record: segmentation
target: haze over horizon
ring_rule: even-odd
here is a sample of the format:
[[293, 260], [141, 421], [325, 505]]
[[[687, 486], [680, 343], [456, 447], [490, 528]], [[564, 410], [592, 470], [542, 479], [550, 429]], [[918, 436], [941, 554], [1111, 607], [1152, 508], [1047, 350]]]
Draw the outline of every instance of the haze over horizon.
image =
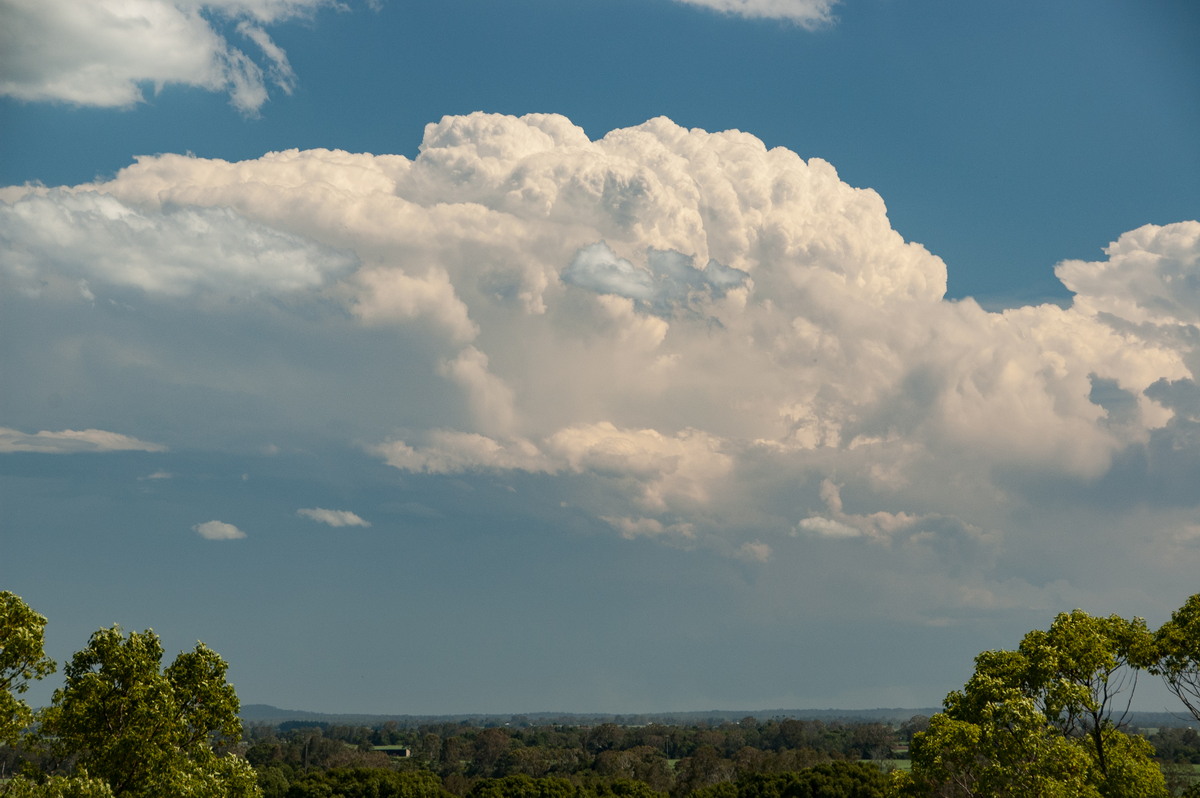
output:
[[[1200, 7], [1183, 1], [977, 4], [875, 0], [410, 0], [0, 0], [0, 583], [48, 617], [48, 653], [61, 663], [101, 625], [156, 629], [172, 653], [201, 639], [227, 659], [242, 702], [341, 714], [650, 713], [745, 707], [933, 707], [968, 678], [979, 650], [1011, 647], [1062, 610], [1144, 617], [1155, 627], [1200, 586], [1200, 48]], [[1172, 698], [1145, 678], [1135, 709], [1173, 709]], [[29, 694], [45, 702], [55, 677]]]

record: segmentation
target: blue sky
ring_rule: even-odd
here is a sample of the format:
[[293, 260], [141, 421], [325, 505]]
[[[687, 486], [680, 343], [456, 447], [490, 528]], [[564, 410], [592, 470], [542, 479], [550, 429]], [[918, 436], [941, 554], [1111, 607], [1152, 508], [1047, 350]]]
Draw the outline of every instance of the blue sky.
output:
[[1199, 569], [1200, 291], [1200, 12], [1189, 2], [965, 3], [888, 0], [525, 0], [325, 3], [313, 0], [0, 1], [0, 536], [0, 581], [50, 618], [50, 653], [62, 660], [102, 624], [155, 628], [177, 649], [201, 638], [228, 658], [243, 701], [325, 711], [423, 713], [931, 706], [966, 679], [978, 650], [1015, 645], [1021, 634], [1074, 607], [1163, 621], [1195, 589]]

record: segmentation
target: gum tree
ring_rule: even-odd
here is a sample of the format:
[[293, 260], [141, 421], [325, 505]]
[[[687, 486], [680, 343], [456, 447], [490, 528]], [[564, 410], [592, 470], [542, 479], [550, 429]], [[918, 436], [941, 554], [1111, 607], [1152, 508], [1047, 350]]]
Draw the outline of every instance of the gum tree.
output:
[[1200, 594], [1195, 594], [1188, 599], [1183, 606], [1174, 612], [1171, 619], [1157, 631], [1155, 638], [1160, 658], [1153, 668], [1154, 672], [1160, 675], [1168, 688], [1184, 705], [1196, 719], [1200, 721]]
[[254, 771], [244, 759], [217, 753], [222, 744], [240, 738], [239, 702], [233, 687], [226, 679], [227, 663], [203, 643], [179, 655], [170, 666], [162, 670], [163, 647], [154, 631], [124, 633], [116, 626], [95, 632], [86, 646], [64, 667], [65, 685], [55, 692], [52, 705], [42, 714], [41, 733], [52, 751], [64, 759], [74, 761], [77, 772], [105, 781], [117, 798], [151, 798], [157, 796], [192, 796], [196, 798], [239, 798], [258, 795]]
[[0, 743], [14, 744], [20, 732], [31, 724], [33, 719], [32, 711], [18, 696], [26, 692], [31, 681], [40, 679], [54, 672], [56, 664], [44, 655], [43, 647], [46, 618], [32, 610], [21, 598], [8, 591], [1, 591], [0, 596]]
[[912, 746], [913, 774], [901, 777], [905, 794], [951, 796], [1039, 795], [1044, 796], [1102, 796], [1106, 798], [1158, 798], [1168, 794], [1149, 742], [1121, 731], [1139, 670], [1155, 663], [1155, 641], [1141, 619], [1101, 618], [1077, 610], [1058, 615], [1048, 629], [1026, 633], [1017, 650], [985, 651], [976, 658], [976, 671], [961, 691], [952, 692], [944, 701], [944, 712], [932, 717], [928, 731], [914, 735]]

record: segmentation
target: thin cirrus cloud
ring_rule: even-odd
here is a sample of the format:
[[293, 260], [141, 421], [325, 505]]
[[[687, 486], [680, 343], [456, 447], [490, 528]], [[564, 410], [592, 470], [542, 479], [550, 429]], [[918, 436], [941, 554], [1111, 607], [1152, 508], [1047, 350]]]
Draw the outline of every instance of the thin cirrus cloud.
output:
[[[246, 114], [256, 114], [269, 97], [269, 84], [289, 94], [297, 81], [285, 53], [269, 36], [264, 26], [311, 13], [323, 6], [337, 5], [331, 0], [63, 0], [0, 0], [0, 94], [30, 101], [56, 101], [95, 107], [127, 108], [145, 100], [144, 85], [178, 84], [229, 94], [231, 104]], [[240, 41], [231, 42], [215, 29], [209, 17], [233, 21]]]
[[[1057, 274], [1075, 294], [1073, 303], [987, 311], [971, 300], [946, 301], [947, 264], [893, 229], [879, 194], [844, 183], [831, 163], [775, 148], [744, 132], [686, 129], [663, 117], [592, 140], [564, 116], [476, 114], [429, 124], [417, 158], [296, 149], [237, 163], [175, 155], [143, 158], [104, 183], [50, 190], [19, 188], [0, 193], [0, 237], [21, 257], [0, 263], [5, 302], [30, 333], [21, 340], [31, 404], [65, 379], [69, 388], [183, 435], [203, 435], [203, 446], [232, 451], [336, 429], [337, 443], [403, 471], [433, 479], [483, 474], [535, 482], [618, 537], [719, 554], [766, 568], [800, 545], [894, 553], [895, 568], [928, 568], [981, 585], [1003, 552], [1041, 541], [1008, 518], [1014, 505], [1041, 506], [1040, 484], [1068, 482], [1082, 495], [1120, 468], [1146, 470], [1120, 489], [1164, 483], [1155, 470], [1171, 463], [1173, 485], [1200, 471], [1195, 431], [1200, 298], [1186, 289], [1200, 269], [1200, 220], [1148, 225], [1119, 236], [1096, 260], [1063, 262]], [[1024, 590], [1009, 574], [997, 574], [993, 586], [963, 591], [983, 603]], [[190, 258], [199, 240], [222, 243], [213, 279]], [[306, 508], [301, 515], [323, 523], [352, 520], [341, 511]], [[89, 329], [86, 370], [76, 362], [78, 325]], [[1163, 517], [1163, 535], [1183, 540], [1177, 519]], [[89, 230], [86, 240], [69, 234], [76, 221]]]
[[707, 8], [726, 14], [752, 18], [777, 19], [793, 22], [809, 29], [814, 29], [834, 23], [833, 9], [840, 0], [676, 0], [676, 2]]
[[370, 523], [353, 512], [345, 510], [336, 510], [320, 508], [304, 508], [297, 510], [297, 515], [337, 528], [350, 526], [363, 527], [371, 527]]
[[22, 452], [52, 454], [69, 454], [93, 452], [137, 451], [150, 452], [166, 452], [166, 446], [141, 440], [128, 435], [97, 429], [48, 431], [44, 430], [32, 434], [9, 428], [0, 428], [0, 452], [9, 453]]
[[234, 525], [217, 520], [213, 520], [194, 525], [191, 529], [207, 540], [232, 540], [246, 538], [246, 533]]

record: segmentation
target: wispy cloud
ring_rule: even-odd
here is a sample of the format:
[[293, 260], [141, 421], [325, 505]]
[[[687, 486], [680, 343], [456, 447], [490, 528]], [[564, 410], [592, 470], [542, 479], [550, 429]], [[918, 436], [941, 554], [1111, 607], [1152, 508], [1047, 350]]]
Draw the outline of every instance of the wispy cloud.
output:
[[304, 508], [297, 510], [297, 515], [334, 527], [345, 527], [350, 526], [369, 527], [372, 525], [353, 512], [345, 510], [335, 510], [320, 508]]
[[679, 2], [708, 8], [719, 12], [743, 17], [788, 20], [809, 29], [814, 29], [831, 24], [834, 20], [832, 10], [840, 0], [675, 0]]
[[665, 539], [674, 539], [682, 541], [693, 541], [696, 537], [694, 528], [691, 524], [685, 523], [665, 524], [657, 519], [642, 517], [605, 517], [601, 519], [609, 524], [620, 533], [623, 538], [632, 539], [643, 537]]
[[58, 454], [127, 451], [166, 452], [168, 447], [159, 444], [147, 442], [127, 435], [96, 429], [49, 431], [41, 431], [30, 434], [9, 428], [0, 428], [0, 452], [29, 452]]
[[[126, 108], [144, 100], [142, 84], [177, 84], [230, 94], [230, 103], [246, 114], [255, 114], [268, 99], [268, 82], [289, 93], [296, 81], [284, 51], [269, 37], [264, 26], [335, 4], [335, 0], [89, 0], [3, 0], [0, 11], [0, 94], [32, 101], [57, 101], [88, 106]], [[236, 32], [260, 55], [261, 62], [221, 35], [209, 19], [214, 17], [237, 21]]]
[[216, 520], [212, 520], [192, 526], [192, 529], [202, 537], [209, 540], [229, 540], [246, 538], [246, 533], [234, 525]]

